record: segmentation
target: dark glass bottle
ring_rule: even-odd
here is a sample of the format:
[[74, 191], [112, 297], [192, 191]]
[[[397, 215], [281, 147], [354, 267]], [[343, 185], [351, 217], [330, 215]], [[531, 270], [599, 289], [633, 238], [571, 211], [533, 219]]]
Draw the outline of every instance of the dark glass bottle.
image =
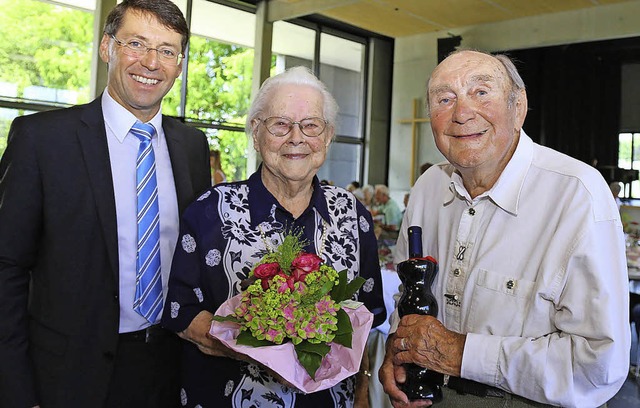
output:
[[[411, 226], [408, 231], [409, 259], [398, 265], [398, 273], [404, 287], [403, 292], [398, 304], [398, 310], [400, 317], [410, 314], [416, 314], [437, 316], [438, 310], [437, 302], [431, 290], [431, 286], [438, 272], [437, 261], [431, 257], [422, 257], [422, 232], [421, 227]], [[412, 364], [405, 365], [406, 373], [406, 381], [400, 386], [410, 400], [428, 399], [436, 403], [443, 399], [442, 388], [444, 378], [443, 374]]]

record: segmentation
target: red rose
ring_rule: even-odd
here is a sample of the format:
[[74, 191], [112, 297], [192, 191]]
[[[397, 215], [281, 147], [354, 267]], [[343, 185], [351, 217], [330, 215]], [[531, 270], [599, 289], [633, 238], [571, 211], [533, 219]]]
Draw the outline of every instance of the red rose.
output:
[[263, 290], [267, 290], [269, 286], [269, 279], [281, 272], [280, 267], [278, 263], [265, 263], [259, 265], [254, 269], [253, 273], [255, 277], [260, 279]]
[[292, 275], [296, 281], [303, 281], [307, 274], [319, 270], [319, 268], [322, 263], [322, 259], [314, 254], [307, 253], [303, 253], [293, 260], [292, 265]]
[[256, 277], [261, 279], [266, 278], [270, 278], [278, 274], [281, 270], [279, 264], [274, 262], [275, 263], [267, 263], [261, 264], [256, 267], [253, 272]]

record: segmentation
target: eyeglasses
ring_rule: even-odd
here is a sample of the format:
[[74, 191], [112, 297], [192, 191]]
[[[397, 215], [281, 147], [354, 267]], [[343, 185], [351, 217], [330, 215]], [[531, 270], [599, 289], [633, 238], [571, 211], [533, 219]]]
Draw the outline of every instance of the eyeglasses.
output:
[[132, 40], [125, 42], [118, 40], [112, 33], [111, 37], [119, 46], [123, 47], [123, 52], [127, 55], [134, 57], [140, 58], [146, 55], [150, 51], [156, 51], [160, 62], [166, 64], [172, 64], [176, 66], [180, 64], [183, 56], [181, 53], [177, 53], [174, 49], [167, 47], [152, 48], [137, 40]]
[[298, 125], [298, 126], [303, 134], [309, 137], [318, 137], [325, 129], [327, 124], [327, 120], [317, 117], [312, 117], [303, 119], [299, 121], [293, 121], [287, 118], [281, 117], [271, 117], [264, 119], [259, 119], [264, 125], [268, 131], [268, 132], [277, 137], [283, 137], [290, 133], [294, 125]]

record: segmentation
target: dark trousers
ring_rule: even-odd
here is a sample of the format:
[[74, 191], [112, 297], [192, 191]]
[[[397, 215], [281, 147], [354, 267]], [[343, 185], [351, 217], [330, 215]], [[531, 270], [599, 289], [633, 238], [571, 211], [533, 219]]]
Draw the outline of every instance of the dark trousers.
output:
[[145, 335], [145, 330], [134, 334], [128, 334], [120, 335], [115, 361], [114, 370], [109, 389], [106, 408], [174, 408], [181, 407], [180, 400], [180, 375], [181, 341], [176, 334], [162, 329], [156, 329], [153, 336]]

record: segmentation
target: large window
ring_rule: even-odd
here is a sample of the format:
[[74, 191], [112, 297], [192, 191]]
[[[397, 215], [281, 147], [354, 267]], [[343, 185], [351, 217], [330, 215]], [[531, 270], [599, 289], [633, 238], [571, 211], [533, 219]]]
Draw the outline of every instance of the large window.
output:
[[0, 49], [0, 96], [12, 99], [70, 104], [83, 103], [89, 101], [90, 70], [92, 54], [93, 24], [93, 15], [92, 11], [32, 0], [0, 0]]
[[[331, 145], [328, 157], [318, 173], [318, 177], [329, 181], [338, 186], [344, 187], [354, 180], [362, 180], [362, 163], [364, 140], [363, 124], [364, 120], [363, 106], [365, 98], [364, 91], [364, 65], [366, 48], [362, 38], [347, 38], [326, 32], [326, 27], [310, 24], [303, 26], [286, 22], [276, 22], [274, 26], [272, 51], [276, 56], [276, 73], [281, 73], [284, 69], [299, 65], [308, 67], [316, 72], [337, 101], [339, 108], [335, 141]], [[319, 42], [319, 48], [315, 47]]]
[[[618, 168], [640, 170], [640, 132], [619, 133], [619, 141]], [[621, 193], [621, 197], [632, 198], [636, 199], [640, 197], [640, 181], [636, 179], [624, 185], [624, 189]]]
[[[222, 168], [230, 181], [247, 178], [247, 166], [248, 140], [243, 128], [251, 99], [252, 74], [254, 57], [253, 50], [255, 23], [255, 15], [249, 12], [235, 9], [204, 0], [194, 0], [192, 4], [191, 27], [192, 34], [186, 66], [187, 76], [187, 89], [184, 98], [184, 112], [180, 111], [180, 89], [172, 88], [171, 103], [164, 107], [164, 113], [183, 117], [188, 124], [201, 128], [207, 135], [211, 149], [220, 151]], [[169, 102], [169, 95], [164, 101]]]
[[[248, 5], [241, 9], [207, 0], [173, 0], [189, 19], [192, 35], [184, 65], [185, 75], [178, 79], [163, 101], [163, 113], [180, 119], [205, 131], [212, 149], [221, 151], [222, 166], [228, 178], [234, 180], [246, 178], [249, 141], [244, 132], [244, 125], [251, 100], [252, 78], [254, 57], [255, 15]], [[25, 113], [86, 103], [90, 100], [91, 63], [93, 55], [93, 24], [96, 0], [0, 0], [0, 92], [0, 156], [6, 147], [9, 125], [14, 118]], [[364, 106], [365, 39], [343, 35], [319, 24], [297, 20], [274, 23], [273, 40], [272, 75], [292, 66], [302, 65], [309, 67], [325, 82], [340, 106], [337, 134], [325, 164], [318, 175], [341, 186], [362, 178]]]
[[0, 83], [0, 134], [0, 155], [4, 152], [9, 125], [14, 117], [32, 112], [32, 109], [40, 110], [88, 102], [90, 89], [90, 71], [92, 55], [93, 23], [95, 1], [81, 0], [72, 1], [46, 2], [31, 0], [0, 0]]
[[320, 79], [325, 82], [337, 101], [340, 108], [339, 113], [337, 135], [325, 164], [319, 172], [319, 177], [330, 180], [337, 186], [345, 187], [354, 180], [362, 181], [362, 165], [364, 133], [363, 129], [364, 121], [364, 65], [366, 48], [362, 39], [350, 39], [322, 32], [320, 39]]

